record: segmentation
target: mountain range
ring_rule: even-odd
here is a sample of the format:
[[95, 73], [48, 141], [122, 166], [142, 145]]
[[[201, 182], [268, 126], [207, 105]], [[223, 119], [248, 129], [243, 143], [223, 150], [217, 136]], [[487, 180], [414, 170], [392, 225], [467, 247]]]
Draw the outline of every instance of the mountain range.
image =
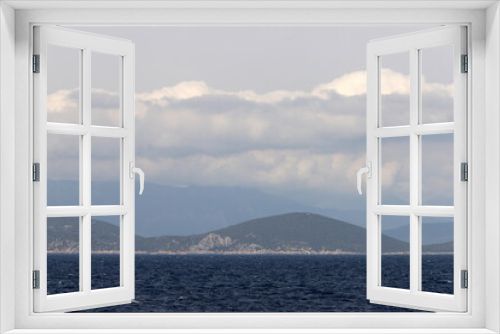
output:
[[[292, 212], [311, 212], [346, 221], [359, 225], [363, 225], [366, 217], [365, 211], [347, 211], [319, 208], [305, 205], [289, 199], [266, 193], [256, 189], [237, 187], [198, 186], [178, 187], [150, 183], [146, 183], [144, 193], [136, 196], [136, 233], [145, 237], [168, 235], [189, 235], [198, 234], [215, 230], [253, 219]], [[78, 181], [49, 181], [47, 195], [48, 206], [54, 206], [78, 205], [79, 199]], [[92, 205], [119, 205], [119, 192], [120, 186], [118, 182], [92, 182]], [[105, 216], [101, 220], [107, 221]]]
[[[152, 183], [146, 183], [143, 195], [136, 195], [136, 233], [141, 237], [178, 236], [186, 236], [197, 235], [226, 228], [249, 220], [295, 212], [308, 212], [343, 221], [365, 228], [366, 214], [365, 210], [339, 210], [309, 206], [289, 199], [274, 195], [255, 189], [236, 187], [217, 187], [199, 186], [179, 187], [169, 186]], [[48, 205], [78, 205], [78, 181], [48, 181]], [[119, 184], [110, 182], [92, 182], [92, 205], [114, 205], [119, 204]], [[408, 234], [405, 230], [405, 222], [398, 216], [388, 216], [384, 218], [384, 234], [408, 242]], [[424, 245], [437, 244], [453, 240], [453, 231], [449, 229], [444, 229], [436, 224], [435, 228], [429, 225], [425, 230], [426, 236], [424, 240]], [[112, 223], [116, 217], [99, 217], [98, 219]]]
[[[165, 254], [209, 254], [213, 253], [236, 254], [274, 253], [325, 254], [363, 254], [366, 250], [366, 230], [361, 227], [338, 220], [311, 213], [290, 213], [251, 220], [225, 228], [201, 234], [188, 236], [164, 236], [147, 238], [136, 235], [136, 253]], [[79, 227], [77, 219], [67, 218], [49, 218], [48, 223], [48, 252], [59, 253], [78, 253], [78, 239]], [[109, 253], [118, 252], [120, 231], [119, 227], [100, 220], [92, 220], [92, 252]], [[383, 253], [396, 253], [407, 252], [409, 248], [408, 243], [383, 235], [382, 237]], [[440, 253], [453, 251], [453, 243], [443, 243], [443, 244], [424, 246], [423, 252], [436, 252]]]

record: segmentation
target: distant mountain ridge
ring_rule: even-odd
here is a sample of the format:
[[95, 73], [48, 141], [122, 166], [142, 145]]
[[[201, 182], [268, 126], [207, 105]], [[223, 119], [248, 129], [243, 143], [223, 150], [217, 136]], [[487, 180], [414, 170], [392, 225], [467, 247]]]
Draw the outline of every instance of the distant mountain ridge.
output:
[[[202, 234], [187, 236], [166, 236], [145, 238], [140, 236], [136, 236], [136, 252], [140, 253], [163, 254], [209, 254], [213, 253], [230, 254], [265, 254], [269, 253], [294, 254], [362, 254], [366, 252], [366, 229], [338, 220], [311, 213], [290, 213], [251, 220], [225, 228]], [[48, 251], [55, 253], [61, 252], [68, 253], [78, 252], [78, 221], [70, 218], [51, 218], [48, 222]], [[112, 253], [119, 251], [119, 227], [99, 220], [92, 220], [92, 252]], [[400, 253], [409, 250], [409, 244], [384, 235], [382, 237], [383, 253]], [[424, 246], [423, 252], [444, 253], [453, 251], [453, 244], [448, 244]]]
[[[168, 235], [177, 235], [186, 236], [208, 232], [220, 229], [253, 219], [293, 212], [309, 212], [340, 220], [364, 227], [366, 220], [366, 212], [362, 210], [338, 210], [305, 205], [290, 199], [266, 193], [257, 189], [238, 187], [193, 186], [185, 187], [176, 187], [146, 182], [144, 193], [136, 196], [136, 233], [141, 236], [148, 237]], [[57, 206], [78, 205], [79, 188], [78, 181], [60, 181], [48, 180], [47, 202], [49, 206]], [[92, 182], [92, 205], [119, 205], [119, 182]], [[389, 216], [384, 218], [384, 229], [396, 228], [403, 225], [399, 218], [395, 216]], [[110, 222], [103, 216], [102, 220]]]
[[[430, 245], [447, 243], [453, 241], [453, 237], [454, 225], [453, 221], [449, 222], [429, 223], [423, 223], [421, 231], [422, 235], [421, 234], [422, 245]], [[384, 234], [391, 237], [402, 241], [409, 242], [410, 236], [410, 227], [408, 223], [403, 226], [384, 230]]]

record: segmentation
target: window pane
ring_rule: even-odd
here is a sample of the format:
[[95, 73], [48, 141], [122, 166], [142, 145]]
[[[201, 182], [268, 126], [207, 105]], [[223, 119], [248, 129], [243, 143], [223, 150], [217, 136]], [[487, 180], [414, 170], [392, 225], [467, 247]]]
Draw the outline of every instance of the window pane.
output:
[[80, 121], [80, 58], [81, 50], [53, 45], [48, 44], [47, 47], [47, 122], [54, 122], [69, 123], [78, 124]]
[[394, 126], [409, 125], [410, 101], [409, 56], [409, 52], [380, 56], [380, 62], [381, 80], [380, 87], [381, 109], [381, 126], [385, 127]]
[[[409, 243], [410, 223], [410, 216], [383, 216], [381, 219], [381, 229], [382, 233], [381, 244], [381, 286], [386, 287], [391, 287], [405, 289], [410, 289], [410, 257], [409, 253], [410, 249]], [[398, 238], [387, 236], [386, 233], [394, 235], [394, 231], [397, 231]]]
[[91, 230], [92, 239], [91, 243], [92, 247], [92, 257], [91, 261], [92, 271], [92, 278], [91, 283], [92, 289], [98, 289], [116, 287], [120, 287], [120, 216], [93, 216]]
[[68, 135], [48, 134], [47, 139], [47, 206], [66, 206], [71, 205], [75, 206], [80, 205], [79, 181], [80, 169], [80, 137]]
[[92, 72], [92, 115], [92, 125], [108, 126], [121, 127], [120, 112], [120, 95], [121, 64], [120, 57], [118, 56], [92, 52], [92, 64], [91, 68]]
[[56, 218], [47, 218], [47, 294], [58, 294], [72, 292], [76, 292], [80, 291], [79, 280], [80, 266], [79, 249], [80, 221], [80, 217], [60, 217]]
[[428, 123], [451, 122], [454, 120], [453, 110], [454, 106], [453, 95], [453, 85], [454, 79], [453, 75], [454, 57], [453, 45], [442, 46], [420, 50], [422, 74], [421, 83], [422, 123]]
[[453, 294], [454, 290], [453, 286], [454, 276], [454, 219], [450, 217], [422, 217], [422, 226], [421, 230], [422, 240], [422, 291], [440, 293]]
[[383, 205], [409, 205], [409, 137], [393, 137], [391, 138], [382, 138], [381, 143], [381, 186], [382, 192], [381, 200]]
[[118, 205], [121, 203], [120, 194], [120, 178], [121, 144], [120, 146], [121, 139], [115, 138], [92, 137], [92, 176], [91, 205]]
[[453, 182], [454, 178], [454, 134], [440, 134], [438, 135], [426, 135], [421, 137], [422, 149], [421, 148], [422, 164], [422, 205], [435, 205], [454, 206], [454, 186]]

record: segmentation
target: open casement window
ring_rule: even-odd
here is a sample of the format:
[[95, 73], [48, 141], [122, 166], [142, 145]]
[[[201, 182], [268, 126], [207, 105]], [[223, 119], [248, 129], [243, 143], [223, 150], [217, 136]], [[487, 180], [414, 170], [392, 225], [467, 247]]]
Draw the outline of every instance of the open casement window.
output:
[[[54, 27], [39, 26], [34, 28], [33, 76], [34, 104], [34, 254], [33, 288], [35, 312], [60, 312], [127, 303], [134, 299], [134, 240], [135, 236], [134, 217], [134, 172], [140, 172], [134, 166], [135, 157], [134, 108], [134, 45], [129, 41]], [[96, 284], [95, 280], [99, 279], [98, 266], [94, 267], [93, 255], [100, 252], [114, 255], [117, 272], [114, 284]], [[110, 249], [100, 249], [98, 241], [93, 240], [93, 228], [102, 228], [95, 222], [113, 218], [116, 222], [113, 233], [109, 232], [108, 241], [114, 238], [114, 246]], [[108, 202], [99, 198], [94, 181], [103, 179], [103, 174], [115, 175], [116, 185], [116, 199]], [[116, 87], [114, 93], [103, 96], [103, 91], [92, 77], [105, 75], [113, 76]], [[52, 200], [56, 186], [51, 184], [51, 180], [68, 180], [68, 175], [73, 176], [65, 193], [59, 193], [56, 200]], [[48, 258], [54, 251], [61, 253], [56, 262], [48, 267]], [[108, 111], [109, 117], [103, 117], [104, 110]], [[49, 272], [52, 268], [57, 268], [57, 273]], [[110, 181], [106, 185], [113, 186]]]
[[[364, 171], [368, 172], [367, 181], [367, 298], [373, 303], [425, 310], [463, 312], [467, 310], [466, 272], [467, 268], [467, 164], [467, 120], [467, 65], [466, 28], [455, 26], [435, 29], [372, 41], [367, 46], [367, 166]], [[450, 261], [451, 289], [445, 293], [428, 288], [425, 279], [443, 279], [431, 276], [440, 274], [439, 270], [426, 271], [427, 262], [432, 261], [428, 254], [440, 252], [438, 245], [425, 245], [425, 222], [439, 219], [452, 222], [453, 227], [451, 247], [445, 250], [454, 257]], [[384, 222], [396, 221], [405, 223], [409, 232], [407, 250], [402, 250], [394, 245], [384, 234]], [[444, 67], [449, 66], [449, 83], [437, 84], [430, 79], [440, 68], [428, 63], [432, 52], [439, 54], [438, 60]], [[391, 187], [398, 178], [403, 180], [396, 185], [399, 197], [391, 196]], [[449, 185], [444, 185], [433, 176], [440, 173], [445, 178], [449, 177]], [[429, 91], [444, 97], [438, 101], [429, 101]], [[429, 195], [426, 188], [429, 184], [435, 188], [433, 200]], [[398, 264], [399, 268], [390, 267], [391, 261]], [[443, 157], [449, 157], [448, 162], [443, 163]], [[444, 200], [449, 191], [449, 202]], [[406, 74], [400, 68], [407, 68]], [[434, 170], [428, 168], [434, 163]], [[391, 70], [399, 66], [399, 71]], [[394, 260], [399, 255], [399, 262]]]

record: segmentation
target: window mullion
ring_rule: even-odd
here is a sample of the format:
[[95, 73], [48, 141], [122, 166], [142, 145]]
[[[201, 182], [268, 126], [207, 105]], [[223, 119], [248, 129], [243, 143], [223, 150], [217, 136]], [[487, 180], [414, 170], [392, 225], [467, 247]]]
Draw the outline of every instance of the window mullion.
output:
[[[81, 268], [80, 275], [82, 282], [81, 289], [85, 292], [90, 293], [91, 289], [91, 215], [89, 210], [81, 219], [80, 248], [80, 266]], [[82, 157], [80, 162], [82, 174], [80, 178], [83, 204], [86, 208], [91, 208], [91, 133], [89, 132], [82, 136]], [[87, 48], [83, 50], [82, 75], [82, 87], [81, 91], [82, 97], [82, 122], [84, 127], [91, 127], [91, 50]]]
[[420, 153], [419, 136], [414, 131], [418, 124], [419, 111], [419, 62], [418, 49], [412, 48], [410, 51], [410, 127], [412, 131], [410, 133], [410, 205], [411, 211], [410, 216], [410, 290], [413, 294], [418, 291], [420, 276], [420, 253], [419, 249], [421, 236], [420, 237], [419, 218], [412, 209], [419, 205], [420, 181], [419, 173]]
[[[417, 85], [416, 92], [417, 101], [416, 102], [416, 109], [417, 115], [414, 116], [417, 120], [417, 125], [413, 128], [423, 128], [422, 106], [422, 50], [416, 50], [416, 62], [418, 67], [416, 73], [416, 78], [415, 80]], [[417, 212], [412, 211], [416, 218], [416, 222], [418, 225], [418, 237], [416, 261], [416, 269], [417, 273], [416, 282], [416, 288], [418, 291], [422, 291], [422, 236], [422, 215], [416, 216]], [[418, 159], [416, 167], [418, 170], [418, 178], [416, 182], [417, 186], [416, 192], [417, 194], [417, 204], [415, 208], [419, 209], [422, 205], [422, 190], [423, 186], [422, 179], [422, 136], [425, 132], [425, 130], [420, 132], [415, 132], [417, 139], [417, 153]], [[447, 124], [450, 131], [450, 125], [453, 130], [453, 124]], [[441, 129], [445, 129], [444, 125]]]

